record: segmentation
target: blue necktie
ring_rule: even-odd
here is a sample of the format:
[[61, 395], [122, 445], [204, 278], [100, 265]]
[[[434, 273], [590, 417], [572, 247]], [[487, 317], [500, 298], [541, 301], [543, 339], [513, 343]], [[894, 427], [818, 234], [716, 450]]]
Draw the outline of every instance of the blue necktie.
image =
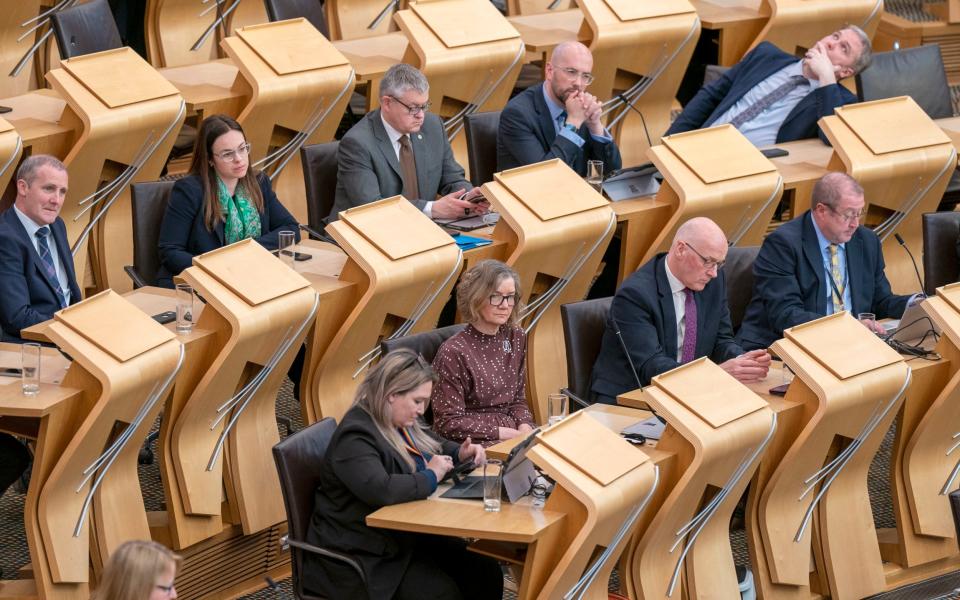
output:
[[565, 110], [558, 115], [557, 120], [558, 125], [557, 130], [558, 132], [563, 129], [564, 125], [565, 125], [566, 121], [567, 114]]
[[787, 82], [783, 83], [740, 113], [732, 118], [729, 123], [738, 129], [745, 123], [750, 121], [758, 116], [772, 105], [785, 97], [796, 88], [807, 82], [806, 78], [801, 75], [790, 76]]
[[56, 269], [48, 242], [48, 237], [50, 233], [49, 227], [45, 226], [37, 230], [35, 234], [37, 239], [40, 258], [46, 275], [56, 291], [59, 303], [61, 308], [66, 308], [66, 298], [58, 279]]

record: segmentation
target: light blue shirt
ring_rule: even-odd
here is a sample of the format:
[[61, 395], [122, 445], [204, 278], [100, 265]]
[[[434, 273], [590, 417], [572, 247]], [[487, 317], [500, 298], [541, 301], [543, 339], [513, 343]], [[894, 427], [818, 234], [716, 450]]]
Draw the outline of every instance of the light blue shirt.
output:
[[[811, 216], [811, 220], [818, 240], [818, 245], [821, 252], [825, 273], [827, 293], [826, 314], [828, 315], [833, 314], [833, 303], [831, 299], [833, 295], [833, 286], [830, 282], [832, 278], [832, 271], [830, 263], [830, 254], [829, 247], [832, 243], [824, 237], [817, 224], [815, 219]], [[838, 245], [838, 255], [839, 269], [843, 276], [842, 281], [836, 281], [837, 286], [843, 288], [843, 300], [844, 306], [849, 312], [853, 312], [852, 301], [849, 283], [849, 275], [847, 267], [845, 252], [845, 242]]]
[[[57, 279], [64, 296], [67, 306], [70, 306], [71, 293], [65, 269], [63, 264], [58, 255], [57, 246], [53, 236], [52, 228], [48, 226], [50, 232], [47, 238], [51, 256], [56, 269]], [[13, 205], [16, 214], [24, 228], [36, 251], [38, 256], [40, 251], [36, 232], [43, 226], [37, 224], [29, 217]]]
[[[819, 81], [807, 79], [807, 84], [797, 86], [783, 98], [773, 104], [755, 118], [741, 125], [738, 130], [757, 147], [769, 146], [776, 143], [777, 134], [784, 121], [797, 104], [807, 95], [819, 87]], [[802, 61], [798, 61], [774, 73], [753, 87], [710, 126], [718, 126], [728, 122], [789, 80], [791, 76], [802, 75]]]
[[[545, 82], [541, 87], [542, 92], [552, 119], [556, 133], [574, 143], [578, 148], [582, 148], [585, 141], [579, 134], [566, 128], [561, 128], [560, 123], [560, 115], [565, 112], [565, 107], [554, 102], [547, 91]], [[612, 137], [606, 129], [604, 129], [604, 135], [600, 136], [591, 134], [591, 138], [598, 143], [608, 143], [612, 142]]]

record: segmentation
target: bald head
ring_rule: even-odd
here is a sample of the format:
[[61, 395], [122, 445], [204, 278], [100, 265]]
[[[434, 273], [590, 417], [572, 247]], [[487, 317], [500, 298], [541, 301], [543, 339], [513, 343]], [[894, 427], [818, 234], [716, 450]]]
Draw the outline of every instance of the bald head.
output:
[[586, 58], [592, 63], [592, 53], [585, 45], [577, 41], [565, 41], [556, 46], [551, 57], [551, 62], [558, 63], [563, 63], [568, 60], [572, 60]]
[[697, 217], [687, 221], [678, 228], [667, 257], [667, 263], [672, 274], [691, 290], [700, 291], [718, 274], [719, 269], [726, 257], [728, 244], [725, 234], [716, 223], [706, 217]]

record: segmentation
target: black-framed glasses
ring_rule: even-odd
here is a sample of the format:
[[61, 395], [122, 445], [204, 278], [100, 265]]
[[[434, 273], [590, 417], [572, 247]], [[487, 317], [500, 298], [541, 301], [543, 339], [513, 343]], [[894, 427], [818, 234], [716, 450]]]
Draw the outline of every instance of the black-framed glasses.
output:
[[725, 260], [718, 260], [710, 259], [701, 254], [699, 251], [688, 242], [683, 243], [688, 247], [699, 257], [703, 264], [706, 269], [716, 268], [718, 270], [722, 269], [725, 263]]
[[505, 295], [497, 293], [495, 293], [490, 295], [488, 299], [490, 304], [497, 307], [502, 306], [505, 301], [508, 307], [514, 307], [519, 298], [519, 294], [513, 294]]
[[820, 203], [843, 220], [849, 223], [855, 221], [859, 222], [865, 214], [865, 208], [855, 213], [853, 212], [841, 212], [828, 204]]
[[577, 79], [583, 81], [585, 85], [589, 86], [593, 82], [595, 78], [591, 73], [585, 72], [581, 72], [578, 70], [571, 67], [559, 67], [554, 65], [555, 69], [564, 73], [569, 79]]
[[397, 102], [406, 109], [411, 116], [415, 116], [420, 113], [429, 111], [432, 103], [428, 101], [428, 102], [422, 105], [414, 105], [412, 106], [407, 104], [398, 98], [394, 96], [390, 96], [390, 98]]
[[246, 143], [234, 149], [223, 151], [219, 153], [212, 153], [213, 156], [221, 160], [228, 162], [233, 162], [248, 155], [251, 149], [251, 143]]

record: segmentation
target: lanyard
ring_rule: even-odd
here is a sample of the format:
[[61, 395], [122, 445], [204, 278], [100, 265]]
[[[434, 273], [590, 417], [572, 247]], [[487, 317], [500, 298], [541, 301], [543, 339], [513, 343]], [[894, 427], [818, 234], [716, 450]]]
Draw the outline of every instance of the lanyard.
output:
[[408, 450], [412, 455], [419, 456], [426, 464], [427, 459], [423, 453], [417, 448], [415, 443], [412, 437], [408, 432], [407, 428], [403, 427], [404, 428], [400, 428], [400, 433], [404, 440]]

